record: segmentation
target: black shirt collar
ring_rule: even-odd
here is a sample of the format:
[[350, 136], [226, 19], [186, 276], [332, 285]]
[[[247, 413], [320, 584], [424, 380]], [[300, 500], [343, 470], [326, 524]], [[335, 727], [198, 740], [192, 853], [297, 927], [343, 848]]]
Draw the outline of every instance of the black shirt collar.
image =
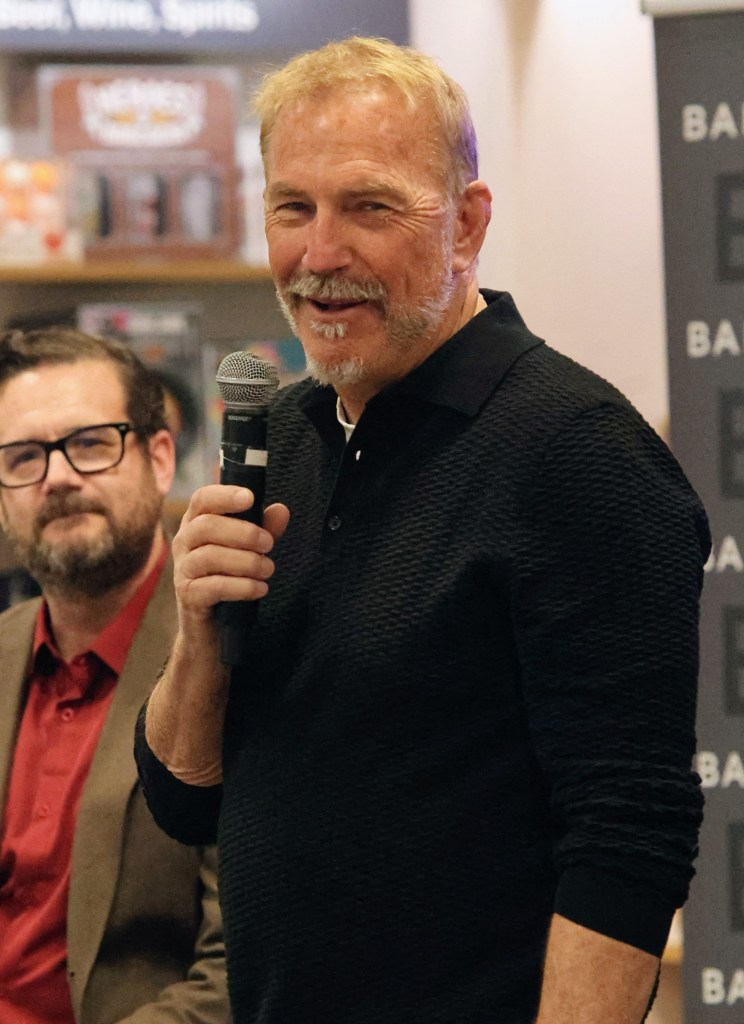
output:
[[[403, 379], [387, 387], [370, 401], [369, 406], [404, 395], [451, 408], [470, 417], [475, 416], [488, 398], [499, 385], [513, 364], [526, 352], [544, 342], [527, 329], [509, 293], [482, 289], [481, 293], [488, 305]], [[300, 406], [315, 421], [314, 411], [331, 403], [335, 411], [336, 393], [331, 387], [310, 387], [300, 399]]]

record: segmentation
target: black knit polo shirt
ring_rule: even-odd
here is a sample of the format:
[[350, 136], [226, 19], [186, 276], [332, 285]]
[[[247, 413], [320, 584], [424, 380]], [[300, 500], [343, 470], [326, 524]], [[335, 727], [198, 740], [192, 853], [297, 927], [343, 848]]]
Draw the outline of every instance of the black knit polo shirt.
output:
[[347, 446], [336, 418], [334, 392], [304, 382], [280, 393], [270, 418], [268, 500], [286, 502], [293, 518], [275, 553], [277, 569], [252, 631], [253, 665], [233, 677], [224, 746], [224, 787], [196, 791], [173, 780], [139, 740], [138, 755], [148, 796], [163, 827], [187, 842], [207, 842], [218, 828], [230, 988], [237, 1024], [526, 1024], [535, 1014], [546, 935], [552, 911], [638, 947], [660, 953], [673, 910], [686, 898], [703, 802], [693, 773], [698, 598], [710, 538], [699, 502], [666, 447], [618, 391], [530, 335], [507, 294], [484, 292], [489, 306], [413, 373], [369, 402]]

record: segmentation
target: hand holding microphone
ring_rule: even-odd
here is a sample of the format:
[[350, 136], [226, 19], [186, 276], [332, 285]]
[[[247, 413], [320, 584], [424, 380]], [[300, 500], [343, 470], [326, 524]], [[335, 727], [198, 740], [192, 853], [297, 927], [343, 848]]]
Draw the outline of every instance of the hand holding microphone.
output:
[[[274, 365], [248, 352], [239, 351], [224, 357], [215, 378], [224, 403], [220, 460], [220, 483], [236, 485], [250, 489], [255, 497], [251, 508], [238, 513], [233, 516], [262, 526], [266, 469], [268, 457], [266, 436], [268, 407], [278, 387], [278, 372]], [[232, 666], [245, 663], [249, 660], [248, 640], [249, 628], [257, 615], [257, 603], [253, 601], [230, 601], [217, 604], [215, 613], [220, 624], [221, 659], [225, 665]]]

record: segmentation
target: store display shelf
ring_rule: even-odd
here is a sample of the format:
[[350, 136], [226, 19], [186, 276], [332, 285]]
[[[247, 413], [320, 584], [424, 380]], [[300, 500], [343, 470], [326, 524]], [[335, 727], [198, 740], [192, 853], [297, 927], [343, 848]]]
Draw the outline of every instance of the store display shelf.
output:
[[211, 284], [271, 281], [269, 268], [250, 265], [238, 260], [205, 258], [196, 260], [146, 261], [117, 261], [100, 259], [94, 262], [56, 262], [29, 264], [0, 264], [0, 283], [63, 284], [106, 282], [162, 283], [203, 282]]

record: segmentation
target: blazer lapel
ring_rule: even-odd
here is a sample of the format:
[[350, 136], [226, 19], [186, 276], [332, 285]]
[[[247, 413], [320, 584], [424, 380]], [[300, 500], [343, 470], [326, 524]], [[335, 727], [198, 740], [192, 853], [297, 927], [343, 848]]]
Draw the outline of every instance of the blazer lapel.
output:
[[172, 564], [168, 561], [131, 647], [104, 724], [81, 799], [73, 847], [68, 916], [68, 961], [75, 974], [74, 997], [81, 999], [102, 939], [114, 896], [119, 869], [128, 802], [137, 784], [137, 776], [133, 753], [133, 738], [136, 719], [169, 653], [178, 626], [172, 580]]
[[36, 598], [18, 605], [5, 614], [0, 622], [0, 719], [0, 824], [2, 820], [16, 737], [22, 713], [26, 690], [27, 674], [32, 647], [35, 622], [41, 599]]

